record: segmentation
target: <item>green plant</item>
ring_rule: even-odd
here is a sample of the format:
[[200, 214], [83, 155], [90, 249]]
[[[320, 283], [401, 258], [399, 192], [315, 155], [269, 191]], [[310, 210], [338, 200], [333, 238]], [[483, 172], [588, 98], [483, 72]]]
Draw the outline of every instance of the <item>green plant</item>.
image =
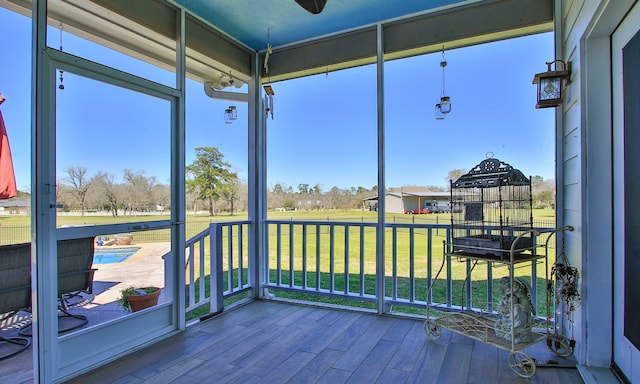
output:
[[130, 312], [132, 311], [130, 299], [130, 296], [142, 296], [154, 293], [160, 290], [160, 288], [154, 287], [140, 287], [130, 286], [120, 291], [120, 297], [117, 301], [118, 306], [119, 306], [125, 310]]

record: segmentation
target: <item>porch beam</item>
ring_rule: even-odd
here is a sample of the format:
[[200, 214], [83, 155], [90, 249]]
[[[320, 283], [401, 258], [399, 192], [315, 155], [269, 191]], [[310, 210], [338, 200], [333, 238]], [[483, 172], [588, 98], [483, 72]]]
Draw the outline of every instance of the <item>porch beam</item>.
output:
[[48, 383], [53, 381], [58, 370], [59, 350], [57, 340], [58, 325], [57, 320], [57, 245], [55, 233], [52, 229], [56, 227], [56, 185], [51, 182], [55, 179], [55, 162], [51, 161], [55, 148], [54, 112], [51, 108], [51, 100], [55, 99], [54, 91], [55, 74], [49, 69], [48, 58], [45, 52], [47, 33], [47, 0], [38, 0], [33, 3], [32, 16], [32, 67], [34, 73], [32, 77], [31, 130], [32, 143], [31, 152], [32, 165], [31, 180], [32, 187], [31, 206], [35, 208], [32, 213], [31, 233], [32, 297], [34, 301], [32, 308], [33, 334], [33, 383]]
[[183, 9], [174, 9], [174, 26], [176, 30], [176, 88], [179, 92], [179, 96], [172, 101], [171, 144], [171, 205], [171, 219], [172, 223], [171, 238], [172, 259], [170, 264], [172, 268], [165, 272], [165, 284], [171, 287], [174, 305], [173, 316], [175, 316], [178, 329], [183, 330], [186, 326], [185, 310], [186, 306], [185, 297], [186, 284], [185, 280], [185, 260], [184, 253], [186, 238], [186, 198], [185, 175], [186, 149], [186, 60], [185, 53], [186, 49], [185, 32], [186, 16]]
[[[553, 30], [553, 0], [487, 0], [428, 12], [414, 17], [389, 21], [382, 24], [384, 39], [384, 60], [390, 60], [440, 51], [446, 42], [447, 49], [457, 48]], [[361, 28], [292, 45], [274, 48], [270, 58], [269, 78], [272, 82], [368, 64], [376, 63], [377, 26], [372, 25]]]
[[386, 313], [385, 292], [385, 214], [386, 210], [385, 203], [385, 198], [380, 199], [380, 194], [385, 192], [385, 135], [384, 112], [384, 51], [383, 53], [384, 39], [382, 25], [378, 25], [376, 30], [377, 34], [376, 38], [377, 42], [377, 126], [378, 150], [378, 200], [376, 238], [376, 293], [378, 301], [378, 314]]
[[252, 288], [251, 293], [251, 298], [258, 298], [262, 296], [262, 286], [267, 266], [264, 261], [267, 257], [266, 230], [267, 224], [261, 224], [267, 218], [266, 213], [266, 120], [261, 95], [262, 85], [260, 81], [259, 74], [262, 62], [259, 56], [254, 53], [252, 59], [252, 79], [248, 84], [248, 192], [248, 204], [249, 238], [248, 281]]

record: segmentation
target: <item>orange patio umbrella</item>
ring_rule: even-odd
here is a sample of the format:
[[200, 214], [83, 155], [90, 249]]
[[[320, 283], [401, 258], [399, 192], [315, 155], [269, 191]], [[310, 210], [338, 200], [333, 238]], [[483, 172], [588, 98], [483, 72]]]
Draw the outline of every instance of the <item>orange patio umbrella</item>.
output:
[[[0, 112], [0, 199], [8, 199], [15, 196], [17, 192], [15, 176], [9, 143], [7, 133], [1, 111]], [[1, 93], [0, 96], [0, 105], [6, 100]]]

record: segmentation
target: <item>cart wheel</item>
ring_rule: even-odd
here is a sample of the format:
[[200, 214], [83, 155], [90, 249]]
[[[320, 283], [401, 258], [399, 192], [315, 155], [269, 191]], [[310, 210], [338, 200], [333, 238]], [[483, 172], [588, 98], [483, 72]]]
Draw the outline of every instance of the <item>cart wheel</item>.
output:
[[570, 345], [569, 340], [565, 336], [561, 335], [551, 335], [550, 339], [547, 340], [547, 345], [552, 352], [556, 355], [562, 357], [567, 357], [573, 354], [573, 349]]
[[518, 375], [524, 378], [528, 378], [532, 377], [535, 373], [536, 369], [535, 361], [525, 353], [520, 351], [516, 351], [511, 353], [508, 358], [509, 364], [512, 370]]
[[424, 328], [425, 332], [431, 340], [438, 340], [442, 335], [442, 329], [441, 327], [430, 320], [426, 320], [424, 324]]

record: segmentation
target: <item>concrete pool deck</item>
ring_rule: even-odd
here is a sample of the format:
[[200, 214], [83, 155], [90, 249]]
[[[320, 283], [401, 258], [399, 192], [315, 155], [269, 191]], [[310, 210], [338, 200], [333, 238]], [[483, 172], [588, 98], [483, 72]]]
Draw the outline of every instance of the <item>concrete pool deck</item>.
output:
[[[164, 289], [165, 283], [165, 262], [163, 256], [170, 251], [170, 243], [135, 243], [124, 246], [106, 246], [96, 247], [96, 249], [119, 249], [137, 247], [141, 248], [125, 261], [107, 264], [94, 264], [93, 268], [97, 269], [94, 275], [93, 292], [94, 298], [91, 303], [84, 306], [85, 309], [102, 309], [107, 310], [116, 309], [122, 311], [114, 302], [120, 297], [120, 291], [132, 285], [140, 287], [145, 286], [156, 286]], [[160, 302], [164, 299], [161, 295]]]

